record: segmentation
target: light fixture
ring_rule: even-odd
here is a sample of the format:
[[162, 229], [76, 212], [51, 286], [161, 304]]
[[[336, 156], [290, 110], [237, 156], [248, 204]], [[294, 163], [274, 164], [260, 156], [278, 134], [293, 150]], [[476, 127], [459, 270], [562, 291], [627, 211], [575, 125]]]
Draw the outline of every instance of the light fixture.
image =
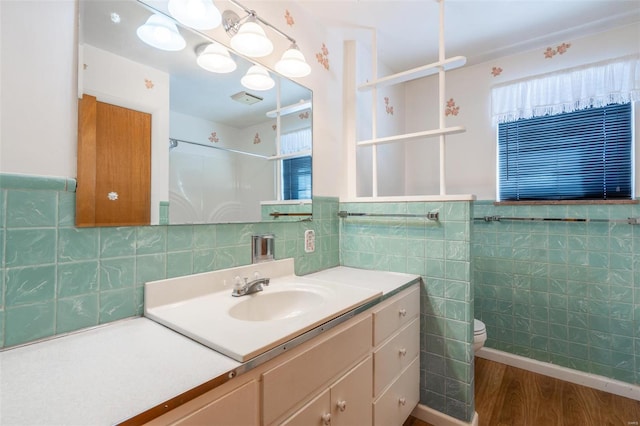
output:
[[190, 27], [197, 30], [206, 30], [215, 28], [219, 26], [222, 20], [221, 14], [211, 0], [169, 0], [168, 5], [168, 10], [175, 19], [186, 26]]
[[250, 11], [244, 23], [241, 23], [238, 15], [231, 11], [226, 10], [223, 14], [225, 31], [232, 36], [230, 42], [231, 47], [239, 53], [249, 57], [263, 57], [269, 55], [273, 50], [273, 44], [267, 37], [264, 30], [256, 21], [256, 17], [255, 12]]
[[265, 68], [259, 65], [254, 65], [249, 68], [247, 72], [241, 79], [241, 84], [245, 87], [252, 90], [263, 91], [268, 90], [274, 87], [275, 81], [271, 77], [268, 72]]
[[158, 49], [169, 51], [178, 51], [183, 49], [186, 45], [185, 39], [181, 36], [174, 22], [162, 15], [158, 14], [154, 14], [149, 17], [145, 24], [137, 28], [137, 35], [142, 41]]
[[310, 66], [305, 60], [304, 56], [295, 43], [293, 43], [288, 50], [283, 53], [282, 57], [275, 65], [275, 70], [286, 77], [303, 77], [309, 75], [311, 70]]
[[197, 64], [205, 70], [216, 73], [229, 73], [233, 71], [237, 68], [236, 62], [232, 59], [228, 50], [223, 46], [216, 42], [208, 44], [201, 44], [196, 48]]
[[228, 0], [247, 14], [241, 19], [236, 12], [225, 10], [222, 14], [222, 21], [223, 27], [231, 39], [230, 46], [240, 54], [249, 57], [261, 57], [269, 55], [273, 50], [273, 44], [266, 35], [264, 30], [260, 24], [270, 28], [281, 36], [287, 39], [291, 44], [288, 50], [283, 53], [281, 60], [275, 64], [276, 71], [288, 77], [302, 77], [308, 75], [311, 69], [296, 44], [295, 40], [268, 22], [258, 16], [256, 12], [243, 6], [235, 0]]

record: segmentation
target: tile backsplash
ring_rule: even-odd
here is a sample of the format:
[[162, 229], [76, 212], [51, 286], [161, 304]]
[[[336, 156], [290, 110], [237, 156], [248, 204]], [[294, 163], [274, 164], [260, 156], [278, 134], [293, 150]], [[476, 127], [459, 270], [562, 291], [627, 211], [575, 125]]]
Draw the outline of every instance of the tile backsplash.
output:
[[[613, 222], [485, 222], [479, 219], [474, 225], [472, 235], [473, 276], [475, 291], [475, 315], [486, 323], [488, 337], [485, 346], [542, 361], [635, 384], [640, 382], [640, 226]], [[640, 216], [640, 206], [636, 204], [606, 205], [496, 206], [491, 202], [475, 202], [475, 216], [488, 216], [553, 218], [622, 219]]]
[[471, 421], [474, 411], [473, 327], [474, 293], [471, 284], [471, 266], [470, 249], [472, 202], [397, 202], [393, 203], [340, 203], [340, 210], [356, 213], [405, 214], [424, 215], [430, 212], [439, 212], [439, 221], [430, 221], [423, 218], [353, 217], [342, 219], [340, 224], [341, 264], [361, 268], [418, 274], [424, 279], [421, 294], [421, 355], [420, 402], [429, 407], [466, 422]]
[[[305, 274], [339, 265], [338, 198], [314, 197], [314, 218], [312, 222], [125, 227], [75, 228], [75, 180], [68, 179], [2, 174], [0, 181], [0, 347], [8, 347], [75, 330], [141, 314], [143, 307], [143, 284], [147, 281], [227, 268], [251, 263], [250, 240], [253, 234], [270, 232], [276, 235], [276, 258], [295, 257], [297, 274]], [[303, 238], [305, 229], [315, 229], [317, 242], [315, 253], [304, 253]]]

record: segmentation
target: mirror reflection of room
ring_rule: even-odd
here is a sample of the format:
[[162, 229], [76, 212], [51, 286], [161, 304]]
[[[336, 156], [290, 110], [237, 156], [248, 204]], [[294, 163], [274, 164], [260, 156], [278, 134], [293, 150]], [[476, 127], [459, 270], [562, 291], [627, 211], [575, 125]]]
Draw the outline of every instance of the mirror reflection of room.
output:
[[[89, 0], [80, 3], [79, 94], [94, 96], [100, 102], [151, 115], [151, 148], [149, 156], [150, 182], [145, 195], [133, 194], [127, 189], [132, 179], [117, 173], [123, 183], [118, 190], [114, 178], [101, 185], [119, 194], [118, 201], [110, 200], [113, 207], [129, 197], [138, 200], [147, 199], [146, 218], [133, 222], [117, 216], [121, 208], [114, 208], [111, 220], [78, 220], [78, 226], [118, 226], [134, 224], [166, 224], [215, 223], [304, 220], [311, 216], [312, 95], [310, 90], [275, 72], [253, 63], [217, 42], [174, 21], [167, 15], [135, 1], [117, 1]], [[84, 169], [89, 178], [79, 179], [78, 196], [80, 201], [94, 209], [98, 199], [109, 199], [101, 192], [96, 194], [96, 164], [79, 156], [78, 167], [79, 177]], [[164, 46], [145, 39], [145, 25], [168, 25], [170, 45]], [[210, 59], [224, 57], [226, 67], [213, 66]], [[89, 185], [93, 198], [84, 202], [85, 184]], [[84, 149], [81, 141], [78, 152]], [[95, 149], [90, 145], [85, 152]]]

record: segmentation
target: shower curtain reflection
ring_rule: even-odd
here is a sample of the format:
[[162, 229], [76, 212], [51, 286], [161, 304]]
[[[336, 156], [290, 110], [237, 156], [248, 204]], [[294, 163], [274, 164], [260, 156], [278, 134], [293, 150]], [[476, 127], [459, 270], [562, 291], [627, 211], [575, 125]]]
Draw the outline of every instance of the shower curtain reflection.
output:
[[171, 224], [226, 222], [252, 222], [259, 221], [261, 217], [260, 202], [266, 194], [274, 194], [274, 162], [263, 159], [192, 144], [179, 143], [176, 147], [171, 149], [169, 162], [170, 220]]

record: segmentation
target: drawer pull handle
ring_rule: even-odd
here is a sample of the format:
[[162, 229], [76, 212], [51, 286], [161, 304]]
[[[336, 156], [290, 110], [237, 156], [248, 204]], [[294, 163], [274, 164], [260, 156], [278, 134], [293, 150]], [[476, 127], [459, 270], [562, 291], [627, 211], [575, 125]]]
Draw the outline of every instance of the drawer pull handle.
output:
[[401, 309], [399, 310], [399, 314], [401, 317], [405, 317], [407, 313], [406, 309]]
[[403, 406], [406, 404], [406, 399], [404, 397], [400, 397], [399, 400], [399, 404]]
[[346, 401], [342, 400], [343, 401], [337, 401], [337, 406], [340, 411], [343, 412], [345, 411], [347, 407], [346, 406]]
[[323, 425], [330, 425], [331, 423], [331, 414], [329, 413], [324, 413], [321, 418], [323, 422]]
[[399, 354], [402, 356], [406, 356], [407, 351], [406, 348], [402, 348], [400, 349], [399, 350]]

